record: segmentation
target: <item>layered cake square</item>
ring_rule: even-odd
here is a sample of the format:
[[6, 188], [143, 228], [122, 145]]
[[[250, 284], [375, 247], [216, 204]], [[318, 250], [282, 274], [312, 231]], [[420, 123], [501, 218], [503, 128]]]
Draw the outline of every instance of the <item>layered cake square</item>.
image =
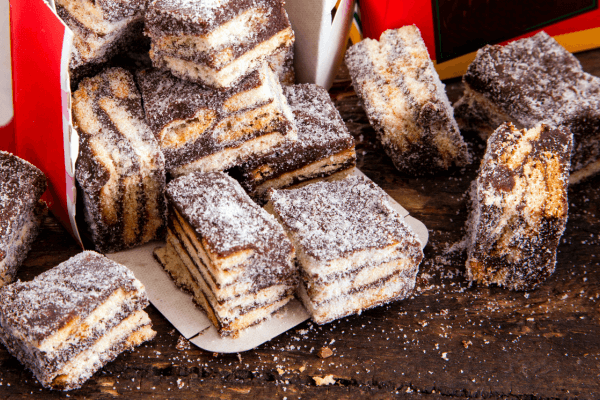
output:
[[46, 209], [46, 205], [39, 199], [45, 191], [47, 186], [46, 177], [39, 169], [28, 162], [8, 152], [0, 151], [0, 287], [13, 281], [20, 266], [27, 256], [33, 242], [37, 236], [42, 217]]
[[556, 260], [556, 250], [566, 225], [568, 213], [567, 188], [569, 176], [570, 159], [573, 142], [568, 128], [552, 128], [542, 124], [528, 130], [519, 130], [510, 123], [502, 125], [490, 136], [477, 178], [473, 183], [471, 191], [471, 212], [467, 224], [468, 231], [467, 242], [468, 247], [467, 272], [468, 279], [486, 285], [494, 284], [513, 290], [530, 290], [535, 288], [554, 272]]
[[265, 208], [274, 213], [287, 232], [296, 250], [297, 263], [300, 268], [301, 279], [298, 294], [314, 322], [322, 324], [381, 305], [408, 297], [414, 288], [419, 265], [423, 257], [421, 243], [400, 214], [391, 207], [386, 193], [371, 181], [362, 177], [351, 176], [343, 180], [313, 183], [298, 189], [270, 190], [270, 201]]
[[387, 30], [381, 35], [380, 40], [366, 39], [350, 47], [346, 53], [345, 60], [351, 75], [353, 87], [361, 100], [366, 113], [386, 152], [398, 170], [412, 174], [419, 174], [447, 169], [453, 165], [464, 166], [470, 162], [470, 156], [453, 115], [453, 111], [444, 88], [434, 67], [417, 27], [413, 25], [394, 30]]
[[283, 94], [282, 89], [273, 71], [266, 64], [253, 72], [233, 88], [223, 91], [204, 88], [194, 83], [182, 80], [167, 72], [154, 69], [142, 71], [137, 76], [143, 99], [145, 113], [148, 122], [158, 140], [166, 162], [166, 167], [170, 174], [175, 177], [195, 171], [206, 172], [224, 170], [243, 163], [246, 159], [269, 152], [273, 147], [287, 140], [295, 140], [297, 136], [293, 115]]
[[77, 389], [99, 369], [125, 351], [129, 350], [154, 337], [156, 333], [151, 329], [152, 323], [143, 309], [149, 304], [144, 287], [127, 268], [110, 260], [95, 252], [85, 251], [41, 274], [28, 283], [20, 281], [0, 289], [0, 339], [9, 352], [31, 371], [42, 385], [47, 388], [61, 390]]
[[203, 0], [196, 1], [178, 0], [155, 0], [150, 3], [145, 17], [146, 35], [150, 37], [152, 42], [150, 54], [155, 67], [171, 71], [177, 77], [215, 88], [228, 88], [235, 85], [264, 62], [277, 63], [281, 61], [285, 62], [285, 52], [293, 48], [294, 36], [288, 17], [281, 0], [225, 0], [221, 1]]
[[237, 182], [222, 172], [201, 173], [197, 172], [179, 178], [168, 184], [167, 193], [170, 207], [169, 228], [166, 248], [155, 250], [155, 256], [171, 275], [178, 286], [191, 292], [196, 303], [202, 307], [222, 336], [237, 336], [241, 330], [268, 318], [284, 306], [293, 298], [298, 279], [297, 271], [294, 265], [294, 249], [283, 229], [271, 215], [254, 203]]
[[152, 131], [145, 122], [141, 99], [132, 75], [123, 68], [109, 69], [94, 77], [84, 79], [74, 94], [72, 107], [74, 124], [80, 135], [79, 154], [76, 164], [75, 177], [83, 192], [84, 215], [96, 250], [102, 252], [112, 252], [138, 245], [164, 236], [166, 224], [166, 203], [164, 195], [166, 180], [163, 156]]
[[112, 57], [121, 52], [139, 47], [148, 40], [143, 37], [143, 17], [147, 1], [138, 0], [56, 0], [57, 14], [74, 33], [72, 54], [69, 66], [71, 81], [78, 82], [83, 76], [88, 75], [99, 68]]
[[283, 91], [294, 116], [298, 133], [297, 141], [286, 141], [263, 156], [249, 158], [241, 168], [241, 183], [252, 197], [261, 201], [265, 201], [267, 192], [271, 188], [278, 189], [292, 186], [318, 178], [334, 175], [342, 179], [352, 170], [356, 163], [354, 141], [347, 128], [325, 89], [313, 84], [302, 84], [283, 87]]
[[574, 149], [571, 165], [570, 183], [575, 183], [600, 171], [600, 78], [584, 72], [578, 60], [544, 31], [531, 37], [515, 41], [505, 46], [486, 46], [478, 51], [475, 59], [469, 66], [463, 78], [465, 89], [464, 95], [455, 105], [457, 119], [461, 127], [478, 131], [485, 140], [504, 122], [510, 122], [518, 129], [530, 129], [541, 123], [553, 126], [567, 126], [574, 137]]

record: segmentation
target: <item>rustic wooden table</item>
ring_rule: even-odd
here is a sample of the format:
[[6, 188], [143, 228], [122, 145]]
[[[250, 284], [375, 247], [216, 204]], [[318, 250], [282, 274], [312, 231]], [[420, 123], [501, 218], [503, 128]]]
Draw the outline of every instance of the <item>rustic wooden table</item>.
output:
[[[425, 398], [472, 397], [517, 398], [600, 398], [600, 176], [569, 189], [570, 216], [559, 250], [556, 272], [537, 290], [527, 293], [472, 286], [464, 278], [465, 254], [450, 247], [463, 238], [466, 215], [466, 193], [485, 148], [483, 142], [473, 136], [466, 137], [476, 158], [471, 166], [435, 176], [417, 179], [399, 174], [376, 142], [374, 134], [342, 67], [331, 95], [357, 142], [358, 167], [429, 228], [430, 237], [421, 266], [415, 297], [322, 326], [306, 322], [254, 350], [238, 354], [222, 355], [206, 352], [186, 342], [162, 315], [151, 305], [148, 310], [158, 335], [154, 341], [121, 356], [97, 373], [79, 390], [64, 394], [47, 390], [4, 349], [0, 347], [0, 398], [43, 396], [47, 398], [81, 397], [90, 398], [280, 398], [382, 398], [419, 396]], [[22, 280], [28, 280], [79, 252], [78, 245], [50, 215], [45, 220], [40, 234], [18, 276]], [[600, 77], [600, 50], [577, 55], [587, 71]], [[463, 89], [459, 79], [446, 83], [450, 101], [456, 101]], [[334, 376], [335, 384], [317, 387], [314, 377]], [[331, 357], [319, 358], [322, 347], [332, 350]]]

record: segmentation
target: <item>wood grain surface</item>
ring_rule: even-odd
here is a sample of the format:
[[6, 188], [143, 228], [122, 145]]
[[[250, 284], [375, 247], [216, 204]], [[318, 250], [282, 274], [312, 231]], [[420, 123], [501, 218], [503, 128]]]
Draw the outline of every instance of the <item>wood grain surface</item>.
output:
[[[158, 334], [155, 340], [119, 357], [93, 376], [80, 390], [64, 393], [48, 391], [2, 347], [0, 351], [0, 398], [117, 398], [138, 399], [197, 398], [220, 399], [257, 398], [291, 399], [420, 397], [425, 398], [480, 397], [536, 399], [600, 398], [600, 176], [569, 189], [570, 210], [567, 228], [559, 247], [556, 272], [537, 290], [527, 293], [469, 285], [464, 278], [465, 254], [455, 246], [464, 236], [467, 192], [485, 148], [483, 142], [471, 134], [465, 136], [476, 158], [471, 166], [430, 177], [416, 178], [399, 174], [376, 142], [374, 134], [342, 67], [330, 95], [357, 141], [358, 167], [429, 228], [430, 237], [420, 269], [416, 291], [412, 298], [321, 326], [306, 322], [256, 349], [239, 354], [221, 355], [206, 352], [187, 343], [151, 305], [148, 310]], [[18, 276], [22, 280], [28, 280], [79, 252], [77, 244], [52, 217], [46, 217], [40, 234]], [[577, 55], [587, 71], [600, 76], [600, 49]], [[450, 100], [456, 102], [462, 91], [460, 80], [446, 82]], [[332, 385], [318, 386], [316, 381], [329, 375]]]

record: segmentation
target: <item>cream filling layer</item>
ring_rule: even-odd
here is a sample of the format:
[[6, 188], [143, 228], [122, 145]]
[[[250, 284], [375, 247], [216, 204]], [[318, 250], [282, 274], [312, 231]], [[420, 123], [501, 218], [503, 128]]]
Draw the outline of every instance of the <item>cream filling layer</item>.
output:
[[160, 54], [158, 57], [155, 52], [151, 50], [151, 57], [154, 59], [163, 59], [167, 67], [180, 76], [185, 76], [192, 80], [201, 82], [211, 87], [224, 88], [230, 87], [245, 75], [252, 71], [268, 56], [273, 53], [280, 47], [290, 45], [293, 39], [293, 31], [289, 28], [281, 31], [269, 39], [258, 45], [222, 68], [217, 70], [204, 65], [185, 60], [166, 54]]

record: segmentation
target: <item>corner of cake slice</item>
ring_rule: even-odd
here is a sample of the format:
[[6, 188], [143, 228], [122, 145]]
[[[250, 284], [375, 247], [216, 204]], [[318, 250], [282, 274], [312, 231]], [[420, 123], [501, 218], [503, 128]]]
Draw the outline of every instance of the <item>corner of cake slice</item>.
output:
[[419, 265], [423, 257], [421, 243], [400, 214], [392, 208], [384, 191], [367, 178], [351, 176], [343, 180], [328, 182], [318, 182], [296, 189], [270, 191], [270, 199], [266, 208], [275, 215], [286, 231], [296, 249], [297, 262], [301, 269], [299, 296], [315, 323], [322, 324], [384, 304], [406, 298], [414, 288]]
[[349, 48], [345, 57], [355, 91], [361, 100], [366, 113], [384, 148], [398, 170], [413, 174], [418, 174], [447, 169], [453, 165], [462, 166], [470, 163], [471, 159], [466, 145], [461, 135], [443, 85], [431, 61], [427, 50], [417, 27], [413, 25], [394, 30], [387, 30], [381, 35], [380, 40], [366, 39]]
[[222, 336], [237, 336], [241, 330], [267, 319], [292, 299], [298, 278], [294, 262], [294, 249], [282, 228], [271, 215], [254, 203], [235, 180], [220, 172], [203, 173], [195, 172], [172, 181], [167, 188], [170, 213], [166, 247], [155, 250], [155, 256], [172, 277], [177, 285], [193, 294], [195, 302], [201, 306]]
[[354, 141], [339, 113], [332, 102], [328, 93], [324, 88], [313, 84], [297, 84], [299, 85], [283, 86], [283, 90], [294, 116], [298, 132], [297, 141], [285, 141], [264, 155], [250, 158], [241, 168], [241, 183], [252, 197], [265, 202], [268, 190], [290, 187], [316, 179], [334, 175], [340, 178], [347, 176], [356, 164]]
[[150, 37], [152, 42], [150, 54], [155, 67], [171, 71], [177, 77], [213, 88], [224, 89], [234, 86], [263, 63], [267, 62], [272, 64], [284, 74], [286, 60], [287, 56], [280, 53], [288, 53], [293, 48], [294, 36], [288, 17], [281, 0], [264, 0], [246, 1], [230, 0], [218, 1], [155, 0], [149, 4], [145, 17], [146, 35]]
[[137, 77], [143, 98], [146, 117], [158, 140], [166, 162], [167, 169], [172, 176], [176, 177], [195, 171], [209, 172], [228, 169], [242, 163], [248, 159], [265, 153], [285, 141], [292, 141], [296, 139], [297, 133], [294, 117], [275, 74], [266, 64], [227, 91], [221, 91], [204, 88], [196, 84], [175, 77], [166, 71], [150, 70], [140, 72]]
[[33, 242], [37, 236], [42, 217], [47, 208], [44, 202], [39, 199], [45, 191], [47, 186], [46, 176], [39, 169], [28, 162], [8, 152], [0, 151], [0, 287], [13, 281], [20, 266], [27, 256]]
[[146, 41], [143, 35], [143, 16], [146, 6], [146, 2], [142, 0], [125, 1], [115, 0], [96, 1], [92, 0], [56, 0], [57, 14], [74, 33], [72, 53], [69, 66], [71, 83], [77, 82], [84, 76], [95, 69], [101, 68], [101, 64], [106, 62], [112, 57], [127, 50], [139, 47]]
[[541, 123], [552, 126], [566, 126], [574, 137], [574, 150], [571, 161], [570, 183], [574, 184], [600, 171], [600, 78], [584, 72], [577, 58], [544, 31], [533, 36], [515, 41], [503, 46], [498, 45], [486, 46], [479, 50], [474, 60], [469, 66], [463, 78], [465, 89], [463, 96], [455, 105], [457, 120], [461, 128], [477, 131], [485, 141], [503, 122], [510, 122], [518, 129], [530, 129]]
[[152, 132], [145, 121], [140, 95], [131, 74], [122, 68], [111, 68], [92, 78], [85, 78], [73, 96], [73, 118], [80, 135], [79, 154], [76, 165], [75, 176], [83, 191], [84, 213], [96, 250], [103, 252], [112, 252], [138, 245], [163, 236], [166, 222], [166, 204], [164, 193], [166, 181], [163, 156]]
[[143, 310], [148, 304], [145, 288], [125, 266], [116, 263], [95, 252], [85, 251], [41, 274], [28, 283], [20, 281], [0, 289], [0, 339], [12, 355], [33, 372], [40, 383], [47, 388], [59, 390], [77, 389], [99, 369], [125, 351], [129, 350], [154, 337], [156, 333], [151, 328], [152, 322]]
[[468, 233], [468, 258], [466, 263], [468, 279], [486, 285], [495, 284], [513, 290], [533, 290], [554, 272], [556, 260], [556, 250], [566, 225], [568, 212], [567, 187], [569, 176], [570, 160], [573, 143], [571, 134], [567, 128], [553, 128], [542, 124], [528, 130], [518, 130], [511, 123], [501, 125], [490, 137], [477, 179], [473, 183], [471, 193], [471, 213], [467, 223]]

